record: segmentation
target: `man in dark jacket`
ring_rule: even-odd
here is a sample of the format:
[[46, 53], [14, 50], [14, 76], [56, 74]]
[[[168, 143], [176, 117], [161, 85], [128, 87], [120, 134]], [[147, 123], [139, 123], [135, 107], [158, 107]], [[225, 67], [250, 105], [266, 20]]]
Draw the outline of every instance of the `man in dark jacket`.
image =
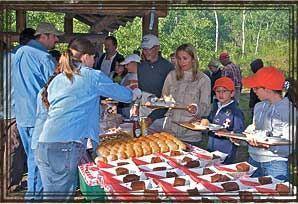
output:
[[[252, 115], [253, 117], [254, 108], [255, 104], [261, 101], [259, 99], [253, 90], [251, 88], [250, 92], [249, 107], [251, 110]], [[264, 66], [263, 63], [264, 62], [260, 59], [255, 59], [257, 60], [252, 61], [250, 65], [251, 69], [252, 72], [255, 73], [261, 68]]]
[[105, 73], [105, 74], [111, 78], [113, 78], [113, 77], [115, 73], [115, 66], [117, 61], [123, 61], [124, 59], [123, 55], [120, 54], [117, 50], [117, 39], [113, 36], [107, 36], [104, 41], [105, 53], [101, 55], [102, 56], [98, 59], [96, 59], [94, 69], [100, 70]]
[[213, 101], [213, 99], [215, 95], [215, 93], [213, 89], [213, 87], [215, 83], [216, 80], [220, 78], [222, 74], [221, 71], [219, 62], [218, 62], [215, 60], [211, 60], [208, 65], [209, 71], [207, 74], [208, 78], [209, 77], [211, 81], [211, 104]]

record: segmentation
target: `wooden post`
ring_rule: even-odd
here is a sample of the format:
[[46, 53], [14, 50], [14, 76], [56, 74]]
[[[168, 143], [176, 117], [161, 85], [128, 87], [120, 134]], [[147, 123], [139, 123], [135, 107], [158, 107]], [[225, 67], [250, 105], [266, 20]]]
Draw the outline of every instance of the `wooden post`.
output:
[[[158, 36], [158, 18], [157, 13], [153, 11], [150, 11], [144, 15], [142, 19], [142, 32], [143, 36], [147, 34], [153, 34], [157, 36]], [[152, 28], [151, 30], [149, 29]]]
[[26, 27], [26, 11], [22, 10], [16, 10], [16, 31], [17, 33], [21, 33]]
[[67, 34], [72, 34], [73, 32], [73, 15], [71, 14], [65, 14], [64, 19], [64, 32]]

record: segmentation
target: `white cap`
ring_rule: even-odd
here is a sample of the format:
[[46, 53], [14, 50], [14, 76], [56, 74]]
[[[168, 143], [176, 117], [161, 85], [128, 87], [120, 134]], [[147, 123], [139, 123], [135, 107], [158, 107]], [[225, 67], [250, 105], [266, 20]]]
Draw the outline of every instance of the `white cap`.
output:
[[151, 49], [153, 46], [160, 45], [159, 38], [158, 40], [157, 36], [150, 34], [148, 34], [144, 36], [143, 37], [141, 45], [141, 48], [144, 48]]
[[140, 56], [139, 56], [136, 54], [132, 54], [128, 56], [127, 56], [124, 61], [119, 64], [124, 65], [131, 63], [129, 62], [135, 62], [140, 63], [141, 59]]

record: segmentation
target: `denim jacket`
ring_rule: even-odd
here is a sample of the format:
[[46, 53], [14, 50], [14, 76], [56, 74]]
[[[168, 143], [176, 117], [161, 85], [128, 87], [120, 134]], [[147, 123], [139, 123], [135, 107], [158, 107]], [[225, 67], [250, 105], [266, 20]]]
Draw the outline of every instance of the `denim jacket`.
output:
[[99, 128], [100, 110], [99, 101], [100, 103], [100, 96], [113, 98], [112, 99], [127, 103], [131, 102], [132, 98], [132, 92], [128, 89], [115, 83], [101, 71], [96, 70], [80, 65], [79, 66], [80, 74], [75, 74], [72, 81], [69, 80], [64, 73], [58, 74], [49, 85], [47, 90], [48, 94], [48, 100], [50, 104], [49, 110], [47, 112], [42, 104], [40, 94], [39, 95], [38, 110], [35, 130], [34, 131], [32, 141], [32, 149], [36, 148], [37, 142], [61, 142], [82, 141], [89, 138], [98, 143], [100, 130]]
[[36, 103], [37, 95], [40, 90], [45, 84], [48, 80], [49, 76], [53, 74], [56, 64], [53, 58], [42, 44], [35, 40], [30, 40], [27, 45], [23, 46], [19, 48], [14, 56], [13, 63], [13, 78], [14, 92], [13, 96], [15, 101], [15, 112], [17, 124], [22, 127], [34, 127], [35, 122], [36, 110]]

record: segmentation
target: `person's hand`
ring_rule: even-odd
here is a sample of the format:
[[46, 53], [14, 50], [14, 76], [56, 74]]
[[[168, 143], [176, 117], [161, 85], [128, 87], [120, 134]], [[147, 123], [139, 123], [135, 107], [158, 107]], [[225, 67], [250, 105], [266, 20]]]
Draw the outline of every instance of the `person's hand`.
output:
[[193, 115], [195, 115], [197, 113], [198, 109], [197, 105], [195, 104], [191, 104], [187, 106], [187, 111]]
[[262, 143], [258, 141], [256, 135], [254, 134], [245, 133], [245, 134], [248, 139], [248, 141], [247, 141], [249, 145], [256, 147], [265, 148], [269, 148], [270, 146], [266, 144]]

